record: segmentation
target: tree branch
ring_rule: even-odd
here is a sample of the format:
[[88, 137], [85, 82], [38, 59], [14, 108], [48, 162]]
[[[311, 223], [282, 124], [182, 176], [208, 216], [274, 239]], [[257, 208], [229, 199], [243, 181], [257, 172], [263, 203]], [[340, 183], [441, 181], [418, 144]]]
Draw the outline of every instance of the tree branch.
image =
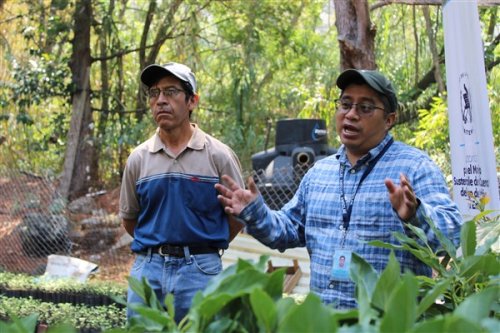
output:
[[[370, 6], [370, 11], [372, 11], [385, 6], [394, 4], [415, 5], [431, 5], [440, 6], [443, 4], [443, 0], [380, 0]], [[496, 6], [500, 5], [500, 0], [478, 0], [478, 7], [485, 7]]]

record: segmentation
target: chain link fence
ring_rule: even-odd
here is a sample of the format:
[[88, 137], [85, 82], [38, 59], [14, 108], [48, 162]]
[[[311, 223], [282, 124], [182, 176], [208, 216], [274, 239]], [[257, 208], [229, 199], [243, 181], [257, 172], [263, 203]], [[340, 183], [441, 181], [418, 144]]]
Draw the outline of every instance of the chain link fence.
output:
[[[119, 189], [94, 193], [67, 203], [58, 195], [54, 181], [40, 176], [16, 170], [0, 169], [0, 270], [33, 275], [40, 275], [45, 272], [48, 254], [56, 254], [69, 256], [85, 260], [98, 265], [98, 270], [94, 273], [95, 279], [125, 281], [134, 258], [128, 247], [131, 239], [122, 227], [118, 212]], [[271, 176], [264, 170], [250, 172], [266, 202], [273, 209], [279, 209], [292, 198], [306, 169], [298, 167], [275, 170]]]
[[47, 263], [47, 255], [56, 254], [74, 257], [95, 263], [100, 267], [96, 275], [105, 280], [124, 280], [133, 257], [127, 247], [118, 246], [124, 232], [117, 214], [117, 205], [111, 205], [101, 193], [86, 196], [69, 203], [65, 202], [58, 194], [53, 181], [47, 178], [21, 171], [0, 169], [0, 250], [0, 270], [35, 275], [44, 274]]

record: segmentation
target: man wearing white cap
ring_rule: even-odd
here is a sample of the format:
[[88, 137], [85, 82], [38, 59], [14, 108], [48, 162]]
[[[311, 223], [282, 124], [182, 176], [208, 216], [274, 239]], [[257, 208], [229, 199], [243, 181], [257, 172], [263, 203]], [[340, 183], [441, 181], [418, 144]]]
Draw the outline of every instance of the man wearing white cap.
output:
[[[198, 126], [190, 121], [191, 114], [198, 104], [199, 98], [196, 79], [190, 68], [180, 63], [170, 62], [164, 65], [154, 64], [146, 67], [141, 74], [141, 81], [147, 89], [152, 116], [158, 127], [152, 137], [134, 149], [128, 158], [123, 177], [120, 196], [120, 213], [125, 229], [134, 238], [130, 248], [137, 255], [129, 276], [140, 280], [145, 277], [153, 288], [159, 300], [163, 301], [168, 293], [174, 294], [175, 318], [177, 323], [187, 314], [194, 294], [205, 287], [212, 277], [222, 271], [221, 253], [241, 229], [241, 224], [231, 217], [227, 216], [218, 200], [214, 185], [219, 182], [222, 175], [228, 174], [243, 186], [239, 160], [229, 147], [201, 130]], [[142, 303], [142, 299], [129, 288], [127, 303]], [[135, 313], [129, 308], [127, 314], [129, 319]]]

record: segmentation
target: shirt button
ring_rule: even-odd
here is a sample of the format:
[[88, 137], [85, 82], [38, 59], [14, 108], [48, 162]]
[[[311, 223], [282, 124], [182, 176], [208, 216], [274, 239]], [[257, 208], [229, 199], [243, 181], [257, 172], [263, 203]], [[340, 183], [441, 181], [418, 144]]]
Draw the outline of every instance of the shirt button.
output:
[[349, 172], [352, 174], [353, 174], [357, 171], [354, 169], [353, 169]]
[[329, 283], [328, 288], [330, 289], [334, 289], [334, 285], [333, 281]]

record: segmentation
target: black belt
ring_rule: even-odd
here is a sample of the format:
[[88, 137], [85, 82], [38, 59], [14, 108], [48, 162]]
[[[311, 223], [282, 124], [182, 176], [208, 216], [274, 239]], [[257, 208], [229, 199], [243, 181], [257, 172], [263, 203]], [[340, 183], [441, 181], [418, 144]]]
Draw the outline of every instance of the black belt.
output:
[[[171, 255], [169, 256], [184, 257], [185, 255], [184, 250], [184, 246], [179, 246], [166, 244], [151, 248], [152, 252], [164, 256]], [[208, 246], [188, 246], [189, 252], [190, 254], [194, 255], [198, 254], [217, 253], [219, 252], [219, 249], [214, 247]], [[145, 252], [140, 252], [143, 253]]]

